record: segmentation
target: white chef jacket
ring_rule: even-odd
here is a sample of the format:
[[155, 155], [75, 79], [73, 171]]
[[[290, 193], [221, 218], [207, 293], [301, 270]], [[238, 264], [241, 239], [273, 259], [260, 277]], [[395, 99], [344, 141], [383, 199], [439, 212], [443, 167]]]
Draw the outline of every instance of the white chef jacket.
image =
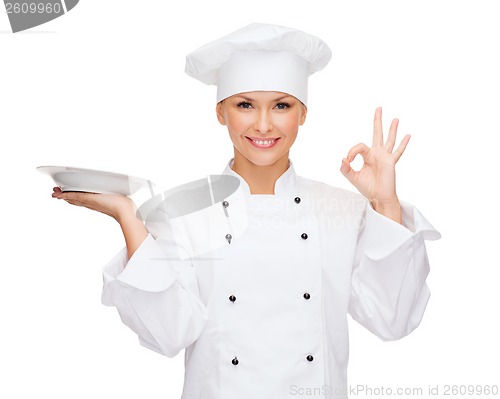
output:
[[224, 244], [202, 255], [180, 259], [164, 245], [151, 232], [129, 260], [125, 248], [103, 268], [102, 304], [116, 307], [123, 322], [137, 334], [142, 345], [171, 358], [185, 347], [185, 377], [182, 399], [216, 399], [347, 398], [348, 329], [347, 313], [383, 340], [396, 340], [408, 334], [420, 324], [430, 293], [425, 281], [429, 268], [424, 239], [436, 240], [441, 236], [415, 207], [402, 201], [402, 225], [376, 212], [363, 196], [296, 175], [291, 159], [287, 171], [276, 180], [274, 194], [251, 194], [246, 181], [231, 169], [234, 161], [233, 157], [222, 172], [240, 179], [239, 191], [246, 207], [230, 207], [237, 202], [227, 197], [225, 211], [216, 203], [220, 218], [236, 221], [244, 209], [248, 223], [245, 232], [229, 240], [221, 239]]

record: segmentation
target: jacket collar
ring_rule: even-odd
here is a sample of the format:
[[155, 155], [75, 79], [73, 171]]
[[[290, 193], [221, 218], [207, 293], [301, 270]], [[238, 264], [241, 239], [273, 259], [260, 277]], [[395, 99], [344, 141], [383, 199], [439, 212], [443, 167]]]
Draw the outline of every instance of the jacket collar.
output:
[[[276, 180], [274, 190], [274, 196], [292, 195], [297, 195], [297, 176], [291, 159], [289, 159], [289, 166], [287, 170]], [[273, 196], [272, 194], [251, 194], [249, 186], [242, 176], [241, 176], [232, 169], [234, 162], [234, 158], [231, 158], [224, 169], [223, 174], [227, 174], [236, 177], [240, 180], [240, 187], [244, 190], [245, 195], [260, 196]]]

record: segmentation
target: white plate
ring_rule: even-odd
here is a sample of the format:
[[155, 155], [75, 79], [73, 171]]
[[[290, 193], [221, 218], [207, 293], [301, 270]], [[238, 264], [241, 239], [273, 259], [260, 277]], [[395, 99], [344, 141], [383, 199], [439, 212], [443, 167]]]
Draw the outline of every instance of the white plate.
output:
[[61, 189], [63, 191], [73, 191], [88, 192], [108, 194], [115, 194], [130, 195], [136, 192], [142, 188], [149, 188], [153, 196], [153, 183], [148, 180], [136, 177], [104, 171], [63, 166], [40, 166], [36, 169], [42, 173], [48, 174]]

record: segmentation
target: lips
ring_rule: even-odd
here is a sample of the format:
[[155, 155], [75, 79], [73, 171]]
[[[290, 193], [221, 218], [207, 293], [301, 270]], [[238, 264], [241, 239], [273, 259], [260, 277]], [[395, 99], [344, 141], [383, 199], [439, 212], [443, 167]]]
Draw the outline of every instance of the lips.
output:
[[255, 137], [251, 137], [245, 136], [250, 142], [254, 147], [261, 148], [270, 148], [274, 146], [280, 138], [278, 137], [264, 138], [266, 139]]

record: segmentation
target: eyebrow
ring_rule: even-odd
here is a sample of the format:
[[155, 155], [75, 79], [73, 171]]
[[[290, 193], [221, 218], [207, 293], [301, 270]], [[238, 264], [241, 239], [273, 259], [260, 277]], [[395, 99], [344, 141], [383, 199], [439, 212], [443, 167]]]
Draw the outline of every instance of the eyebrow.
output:
[[[289, 97], [291, 97], [291, 95], [285, 95], [271, 101], [276, 102], [277, 102]], [[255, 101], [255, 100], [245, 96], [240, 95], [236, 96], [242, 98], [245, 100], [249, 102], [251, 102]]]

